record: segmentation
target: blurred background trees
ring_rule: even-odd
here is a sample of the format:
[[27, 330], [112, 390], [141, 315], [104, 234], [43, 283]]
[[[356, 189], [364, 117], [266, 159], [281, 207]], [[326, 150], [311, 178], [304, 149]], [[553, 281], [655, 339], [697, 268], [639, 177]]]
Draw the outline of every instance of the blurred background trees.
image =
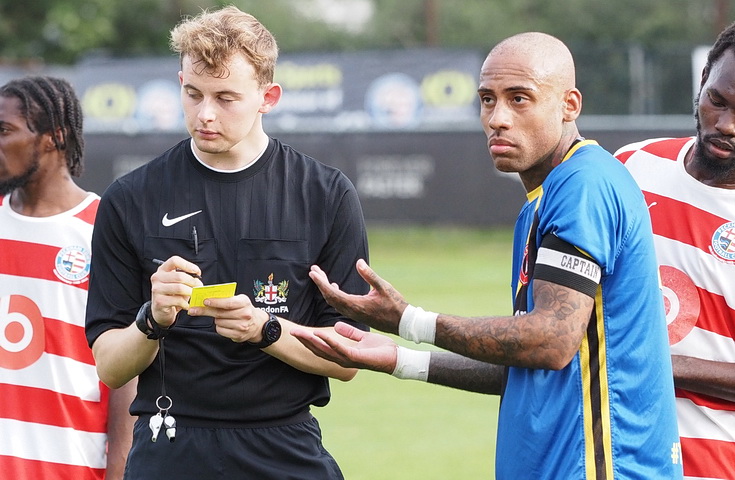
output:
[[556, 35], [572, 45], [597, 44], [639, 44], [645, 47], [707, 44], [726, 26], [732, 0], [512, 0], [270, 0], [37, 0], [26, 2], [3, 0], [0, 6], [0, 58], [7, 62], [42, 61], [52, 63], [71, 63], [90, 53], [101, 52], [117, 56], [168, 54], [167, 35], [170, 28], [184, 15], [197, 14], [201, 9], [232, 3], [254, 14], [276, 34], [283, 51], [394, 48], [423, 46], [487, 48], [499, 39], [523, 30], [539, 30]]
[[91, 56], [122, 57], [168, 55], [168, 31], [185, 15], [197, 14], [202, 9], [232, 3], [255, 15], [276, 35], [282, 52], [321, 51], [345, 51], [418, 47], [473, 48], [485, 52], [500, 39], [521, 31], [537, 30], [556, 35], [568, 44], [577, 58], [580, 82], [587, 101], [585, 112], [614, 114], [687, 113], [691, 110], [691, 95], [682, 95], [681, 85], [691, 85], [691, 51], [695, 46], [711, 44], [719, 31], [729, 24], [735, 0], [371, 0], [37, 0], [26, 2], [0, 0], [0, 64], [73, 64]]

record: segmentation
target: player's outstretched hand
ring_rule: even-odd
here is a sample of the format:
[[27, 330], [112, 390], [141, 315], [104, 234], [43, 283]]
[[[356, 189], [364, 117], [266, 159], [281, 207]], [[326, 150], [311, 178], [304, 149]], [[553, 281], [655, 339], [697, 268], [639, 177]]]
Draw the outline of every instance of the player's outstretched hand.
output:
[[336, 283], [330, 283], [326, 274], [319, 266], [313, 265], [309, 274], [323, 295], [326, 301], [342, 314], [354, 320], [382, 331], [397, 334], [401, 316], [408, 304], [400, 293], [389, 283], [376, 274], [363, 259], [359, 259], [356, 265], [358, 272], [368, 283], [372, 287], [367, 295], [354, 295], [343, 292]]
[[325, 329], [319, 329], [293, 328], [290, 333], [299, 340], [302, 344], [316, 355], [320, 357], [336, 363], [342, 367], [366, 369], [391, 374], [395, 369], [397, 358], [397, 346], [394, 341], [385, 335], [363, 331], [343, 322], [338, 322], [335, 326], [333, 331]]

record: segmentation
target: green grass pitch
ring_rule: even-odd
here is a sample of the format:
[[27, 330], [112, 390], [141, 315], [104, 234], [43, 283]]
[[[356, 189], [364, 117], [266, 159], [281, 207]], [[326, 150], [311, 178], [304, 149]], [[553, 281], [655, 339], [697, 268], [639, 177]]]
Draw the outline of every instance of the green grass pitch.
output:
[[[347, 480], [403, 480], [494, 479], [494, 456], [498, 401], [498, 397], [470, 393], [415, 381], [401, 381], [385, 374], [363, 371], [351, 382], [332, 381], [332, 400], [328, 407], [313, 409], [323, 429], [325, 447], [335, 456]], [[510, 314], [511, 231], [507, 229], [489, 230], [450, 228], [368, 226], [372, 267], [399, 290], [409, 302], [429, 310], [470, 316]], [[434, 348], [429, 346], [418, 346], [397, 340], [414, 348]]]

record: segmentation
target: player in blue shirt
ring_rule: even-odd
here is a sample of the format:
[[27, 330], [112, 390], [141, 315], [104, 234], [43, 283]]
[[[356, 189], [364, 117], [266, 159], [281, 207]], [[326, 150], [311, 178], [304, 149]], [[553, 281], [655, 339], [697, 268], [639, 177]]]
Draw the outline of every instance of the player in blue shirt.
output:
[[495, 472], [498, 479], [624, 479], [681, 478], [682, 472], [663, 301], [659, 285], [649, 217], [641, 192], [622, 165], [594, 142], [581, 139], [575, 122], [581, 111], [581, 94], [575, 87], [574, 61], [567, 47], [559, 39], [540, 33], [525, 33], [505, 39], [490, 52], [482, 67], [480, 79], [481, 120], [496, 169], [519, 174], [528, 196], [515, 228], [513, 274], [514, 316], [465, 318], [428, 312], [413, 306], [361, 261], [356, 268], [373, 287], [369, 295], [350, 295], [341, 291], [317, 265], [310, 273], [329, 303], [351, 318], [410, 340], [435, 344], [449, 352], [419, 352], [397, 346], [387, 337], [338, 324], [336, 330], [357, 344], [302, 330], [291, 332], [315, 352], [338, 363], [479, 392], [501, 393]]

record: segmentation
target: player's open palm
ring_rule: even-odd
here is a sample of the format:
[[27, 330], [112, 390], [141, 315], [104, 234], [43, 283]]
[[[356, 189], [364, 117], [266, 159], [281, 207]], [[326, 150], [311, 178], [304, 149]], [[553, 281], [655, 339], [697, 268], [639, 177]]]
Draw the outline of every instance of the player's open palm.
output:
[[342, 314], [354, 320], [368, 325], [379, 330], [396, 334], [402, 314], [408, 304], [400, 293], [389, 283], [376, 274], [363, 259], [359, 259], [356, 267], [361, 276], [366, 280], [371, 287], [370, 292], [365, 295], [354, 295], [343, 292], [337, 284], [329, 282], [327, 275], [320, 267], [313, 265], [309, 274], [321, 292], [327, 302]]
[[292, 330], [291, 334], [316, 355], [336, 363], [342, 367], [366, 369], [387, 373], [392, 373], [395, 369], [397, 358], [397, 346], [393, 340], [386, 336], [381, 334], [366, 332], [343, 322], [338, 322], [332, 331], [328, 329], [313, 329], [297, 328]]

